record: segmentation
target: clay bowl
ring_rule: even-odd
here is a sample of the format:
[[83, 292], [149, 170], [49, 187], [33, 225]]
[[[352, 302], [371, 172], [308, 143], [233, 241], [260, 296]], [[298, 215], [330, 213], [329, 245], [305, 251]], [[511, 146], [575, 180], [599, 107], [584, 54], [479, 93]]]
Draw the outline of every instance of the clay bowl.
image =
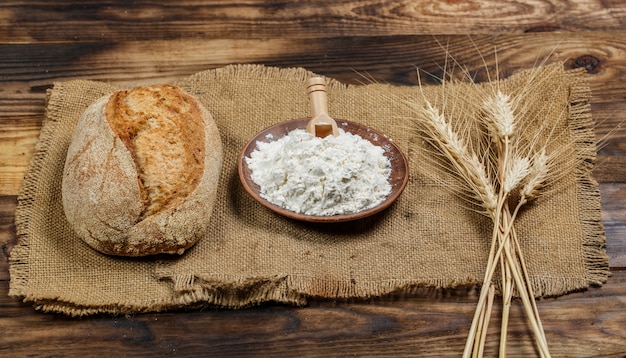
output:
[[246, 191], [256, 200], [267, 208], [285, 217], [308, 222], [331, 223], [351, 221], [365, 218], [380, 212], [389, 207], [400, 195], [408, 182], [409, 174], [408, 164], [405, 156], [395, 144], [385, 135], [359, 123], [344, 120], [336, 119], [339, 128], [351, 133], [356, 134], [376, 145], [385, 148], [385, 153], [391, 164], [391, 174], [389, 180], [392, 188], [386, 199], [377, 206], [357, 213], [341, 214], [330, 216], [314, 216], [297, 213], [283, 208], [268, 201], [260, 196], [260, 187], [251, 180], [251, 172], [244, 159], [249, 156], [256, 149], [258, 140], [264, 142], [278, 139], [296, 129], [305, 129], [310, 118], [302, 118], [279, 123], [263, 130], [254, 136], [245, 146], [238, 159], [238, 170], [240, 179]]

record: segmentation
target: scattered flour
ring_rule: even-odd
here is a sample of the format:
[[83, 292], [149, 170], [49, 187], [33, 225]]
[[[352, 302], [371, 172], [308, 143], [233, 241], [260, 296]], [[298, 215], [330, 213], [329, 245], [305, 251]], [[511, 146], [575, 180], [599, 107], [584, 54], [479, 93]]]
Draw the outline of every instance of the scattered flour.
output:
[[339, 137], [330, 136], [323, 138], [318, 138], [302, 129], [297, 129], [273, 142], [257, 142], [257, 148], [245, 160], [251, 172], [251, 178], [260, 188], [261, 196], [272, 203], [294, 212], [308, 215], [321, 216], [355, 213], [374, 207], [381, 203], [391, 191], [391, 186], [388, 181], [391, 171], [391, 165], [382, 148], [358, 136], [340, 129]]

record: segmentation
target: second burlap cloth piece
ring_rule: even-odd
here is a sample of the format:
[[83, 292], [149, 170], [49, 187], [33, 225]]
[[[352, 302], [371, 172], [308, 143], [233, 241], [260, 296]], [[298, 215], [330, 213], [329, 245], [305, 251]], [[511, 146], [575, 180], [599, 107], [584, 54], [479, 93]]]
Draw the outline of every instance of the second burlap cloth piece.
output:
[[[253, 65], [241, 65], [202, 72], [174, 83], [199, 98], [212, 114], [219, 127], [225, 151], [224, 163], [218, 190], [218, 200], [210, 219], [210, 233], [181, 257], [129, 258], [104, 256], [92, 250], [73, 234], [65, 219], [61, 204], [61, 173], [73, 127], [87, 105], [117, 88], [100, 82], [76, 81], [57, 83], [49, 94], [46, 121], [19, 199], [16, 220], [19, 240], [11, 255], [11, 295], [34, 302], [39, 309], [77, 315], [100, 313], [130, 313], [209, 305], [237, 308], [269, 301], [304, 304], [307, 298], [371, 297], [418, 286], [451, 287], [482, 282], [491, 236], [490, 221], [474, 212], [463, 201], [430, 179], [426, 172], [432, 169], [416, 154], [424, 145], [407, 118], [415, 115], [399, 99], [422, 100], [419, 88], [382, 85], [346, 86], [334, 80], [329, 81], [329, 111], [332, 117], [360, 122], [388, 135], [408, 155], [411, 178], [403, 194], [390, 209], [362, 221], [334, 224], [309, 224], [284, 218], [264, 208], [245, 192], [238, 178], [237, 159], [246, 142], [259, 131], [278, 122], [308, 116], [308, 101], [303, 83], [313, 74], [303, 69], [282, 69]], [[589, 104], [589, 90], [582, 71], [563, 71], [562, 66], [555, 65], [533, 70], [548, 85], [532, 94], [548, 121], [552, 121], [577, 143], [577, 153], [584, 161], [560, 183], [556, 194], [543, 197], [521, 214], [517, 227], [536, 292], [541, 295], [558, 295], [604, 282], [608, 273], [597, 183], [590, 177], [595, 148]], [[507, 91], [520, 91], [528, 84], [529, 72], [522, 71], [501, 83]], [[444, 89], [459, 102], [475, 96], [466, 96], [469, 86], [456, 84]], [[440, 85], [424, 88], [426, 97], [442, 94]]]

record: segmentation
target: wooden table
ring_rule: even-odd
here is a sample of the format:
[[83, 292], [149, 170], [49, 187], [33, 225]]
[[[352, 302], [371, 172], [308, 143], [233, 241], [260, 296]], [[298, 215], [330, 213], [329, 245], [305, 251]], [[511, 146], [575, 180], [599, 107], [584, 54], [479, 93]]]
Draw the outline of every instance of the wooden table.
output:
[[[612, 275], [604, 286], [538, 302], [553, 357], [622, 357], [626, 355], [626, 132], [620, 126], [626, 119], [626, 2], [618, 0], [509, 1], [415, 0], [387, 1], [322, 0], [310, 1], [173, 1], [169, 2], [125, 1], [8, 1], [0, 3], [0, 240], [4, 254], [0, 263], [0, 355], [110, 355], [163, 355], [364, 356], [460, 356], [477, 298], [475, 289], [438, 290], [422, 288], [413, 294], [354, 302], [314, 301], [304, 308], [271, 305], [235, 311], [211, 310], [134, 315], [123, 317], [101, 316], [77, 319], [36, 312], [30, 305], [8, 297], [9, 277], [7, 256], [16, 241], [13, 219], [19, 189], [38, 136], [44, 114], [45, 91], [56, 81], [91, 79], [132, 86], [170, 81], [199, 71], [236, 63], [255, 63], [283, 67], [303, 67], [350, 84], [375, 81], [404, 85], [416, 84], [415, 67], [438, 74], [447, 54], [484, 79], [483, 53], [489, 69], [494, 70], [493, 51], [496, 46], [501, 76], [541, 63], [563, 62], [567, 68], [586, 67], [593, 92], [592, 105], [600, 148], [596, 177], [600, 183], [603, 215]], [[509, 356], [535, 356], [531, 333], [519, 305], [513, 307], [510, 332]], [[493, 323], [487, 344], [488, 356], [496, 355], [498, 323]]]

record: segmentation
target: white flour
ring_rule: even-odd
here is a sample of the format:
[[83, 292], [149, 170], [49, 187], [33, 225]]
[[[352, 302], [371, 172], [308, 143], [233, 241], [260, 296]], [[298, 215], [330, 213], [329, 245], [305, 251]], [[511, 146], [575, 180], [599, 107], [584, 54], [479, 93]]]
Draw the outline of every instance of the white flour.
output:
[[328, 136], [324, 138], [318, 138], [302, 129], [298, 129], [273, 142], [257, 142], [257, 148], [245, 160], [252, 173], [251, 178], [260, 188], [262, 197], [272, 203], [297, 213], [319, 216], [327, 216], [359, 212], [376, 206], [382, 202], [391, 191], [391, 186], [388, 181], [391, 171], [391, 165], [382, 148], [356, 135], [341, 130], [338, 137]]

